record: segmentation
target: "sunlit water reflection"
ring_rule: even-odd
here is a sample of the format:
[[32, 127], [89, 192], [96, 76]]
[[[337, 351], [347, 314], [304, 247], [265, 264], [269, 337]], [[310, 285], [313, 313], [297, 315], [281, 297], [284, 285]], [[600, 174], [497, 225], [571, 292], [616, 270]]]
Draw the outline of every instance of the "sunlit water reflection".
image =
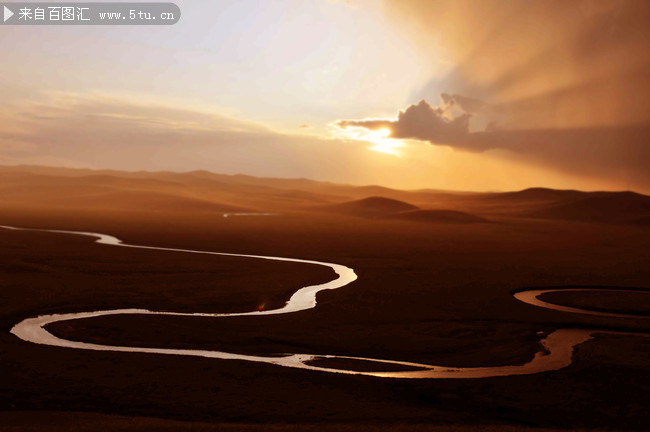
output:
[[[341, 288], [356, 280], [357, 276], [351, 268], [339, 264], [291, 258], [205, 251], [126, 244], [116, 237], [100, 233], [23, 228], [0, 226], [7, 230], [34, 231], [87, 236], [96, 239], [96, 243], [113, 246], [173, 252], [238, 257], [321, 265], [332, 269], [336, 274], [336, 278], [324, 284], [312, 285], [301, 288], [294, 293], [283, 307], [277, 309], [236, 313], [188, 313], [153, 311], [145, 309], [119, 309], [87, 312], [44, 315], [26, 319], [15, 325], [11, 330], [14, 335], [27, 342], [58, 347], [100, 351], [149, 353], [154, 354], [190, 356], [229, 360], [242, 360], [294, 368], [336, 373], [366, 375], [385, 378], [481, 378], [530, 374], [560, 369], [570, 365], [574, 348], [599, 333], [611, 333], [627, 335], [650, 336], [646, 334], [618, 332], [604, 330], [560, 329], [551, 332], [540, 340], [541, 349], [530, 361], [522, 365], [509, 365], [485, 367], [448, 367], [401, 361], [332, 355], [292, 354], [272, 357], [256, 356], [209, 350], [153, 348], [107, 345], [68, 340], [60, 338], [47, 331], [45, 327], [55, 322], [124, 314], [208, 317], [258, 316], [292, 313], [316, 307], [316, 296], [321, 291]], [[560, 311], [623, 318], [640, 318], [636, 316], [592, 311], [556, 305], [538, 299], [541, 294], [558, 291], [553, 289], [524, 291], [514, 294], [517, 299], [533, 305]], [[361, 371], [317, 366], [323, 359], [356, 360], [375, 363], [379, 366], [405, 367], [403, 371]]]

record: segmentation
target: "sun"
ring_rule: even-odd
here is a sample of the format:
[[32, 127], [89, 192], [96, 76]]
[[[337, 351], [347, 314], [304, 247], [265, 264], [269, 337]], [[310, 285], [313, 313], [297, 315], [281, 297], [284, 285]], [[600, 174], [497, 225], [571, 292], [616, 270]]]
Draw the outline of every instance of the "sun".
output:
[[396, 156], [400, 156], [401, 154], [400, 149], [405, 145], [400, 140], [389, 138], [392, 132], [387, 128], [383, 128], [375, 131], [369, 131], [365, 139], [373, 144], [375, 144], [368, 149], [375, 151]]

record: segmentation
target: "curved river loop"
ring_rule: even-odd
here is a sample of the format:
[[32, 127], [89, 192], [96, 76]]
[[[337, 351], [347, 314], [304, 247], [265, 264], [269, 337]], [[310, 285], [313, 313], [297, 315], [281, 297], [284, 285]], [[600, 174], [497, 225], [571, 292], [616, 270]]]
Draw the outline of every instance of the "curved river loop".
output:
[[[286, 367], [333, 373], [363, 375], [385, 378], [409, 378], [413, 379], [450, 378], [481, 378], [533, 374], [561, 369], [571, 364], [573, 352], [576, 346], [592, 338], [595, 334], [602, 333], [649, 337], [650, 334], [592, 329], [557, 329], [540, 340], [542, 348], [530, 361], [522, 365], [509, 365], [485, 367], [451, 367], [382, 359], [332, 355], [301, 354], [297, 353], [279, 356], [258, 356], [216, 351], [192, 349], [173, 349], [108, 345], [68, 340], [60, 338], [47, 331], [45, 327], [55, 322], [114, 315], [153, 315], [207, 317], [259, 316], [284, 314], [316, 308], [316, 296], [321, 291], [341, 288], [358, 279], [354, 270], [343, 265], [318, 261], [281, 257], [241, 254], [128, 244], [115, 237], [100, 233], [12, 227], [0, 225], [0, 228], [11, 230], [44, 232], [84, 236], [95, 238], [98, 244], [139, 249], [281, 261], [321, 265], [332, 269], [337, 274], [335, 279], [323, 284], [306, 286], [297, 290], [281, 309], [235, 313], [194, 313], [166, 312], [132, 308], [43, 315], [25, 319], [11, 328], [11, 333], [24, 341], [43, 345], [84, 350], [144, 353], [212, 358], [226, 360], [236, 360], [263, 363]], [[578, 288], [574, 289], [540, 289], [520, 291], [514, 294], [515, 298], [523, 302], [540, 307], [566, 312], [630, 319], [643, 319], [649, 316], [602, 312], [553, 304], [539, 299], [542, 294], [560, 291], [595, 291], [599, 288]], [[387, 365], [397, 369], [404, 366], [404, 370], [385, 372], [361, 371], [317, 366], [312, 364], [325, 359], [336, 359], [355, 360]], [[616, 291], [650, 292], [638, 289], [620, 290]]]

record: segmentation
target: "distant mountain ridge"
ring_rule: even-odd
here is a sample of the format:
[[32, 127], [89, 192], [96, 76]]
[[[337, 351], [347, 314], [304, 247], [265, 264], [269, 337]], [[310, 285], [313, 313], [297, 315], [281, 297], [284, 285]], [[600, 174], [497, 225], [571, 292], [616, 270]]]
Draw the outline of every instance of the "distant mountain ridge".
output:
[[261, 178], [245, 175], [228, 175], [202, 171], [182, 173], [166, 171], [158, 172], [131, 172], [27, 166], [0, 166], [0, 209], [21, 209], [40, 210], [55, 209], [99, 211], [110, 210], [123, 212], [136, 211], [154, 211], [218, 213], [231, 212], [319, 212], [378, 219], [395, 219], [424, 222], [477, 222], [499, 218], [524, 218], [617, 224], [650, 225], [650, 196], [631, 192], [586, 192], [575, 190], [561, 190], [537, 187], [512, 192], [478, 193], [425, 190], [406, 191], [377, 186], [355, 186], [303, 179]]

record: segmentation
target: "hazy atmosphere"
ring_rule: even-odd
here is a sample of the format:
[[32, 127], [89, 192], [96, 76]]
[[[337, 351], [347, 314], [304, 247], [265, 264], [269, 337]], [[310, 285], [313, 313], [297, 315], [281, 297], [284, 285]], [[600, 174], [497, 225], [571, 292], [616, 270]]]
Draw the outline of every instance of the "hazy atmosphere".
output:
[[650, 126], [648, 62], [650, 4], [645, 1], [455, 1], [451, 2], [368, 0], [271, 1], [181, 1], [182, 19], [172, 27], [4, 27], [0, 42], [3, 52], [3, 102], [0, 124], [0, 163], [137, 170], [208, 171], [278, 177], [299, 177], [358, 184], [380, 184], [402, 188], [433, 188], [463, 190], [508, 190], [536, 186], [564, 188], [650, 191], [648, 138]]
[[0, 3], [0, 296], [0, 430], [10, 432], [180, 431], [233, 432], [588, 432], [650, 431], [650, 0], [185, 0], [177, 2]]

